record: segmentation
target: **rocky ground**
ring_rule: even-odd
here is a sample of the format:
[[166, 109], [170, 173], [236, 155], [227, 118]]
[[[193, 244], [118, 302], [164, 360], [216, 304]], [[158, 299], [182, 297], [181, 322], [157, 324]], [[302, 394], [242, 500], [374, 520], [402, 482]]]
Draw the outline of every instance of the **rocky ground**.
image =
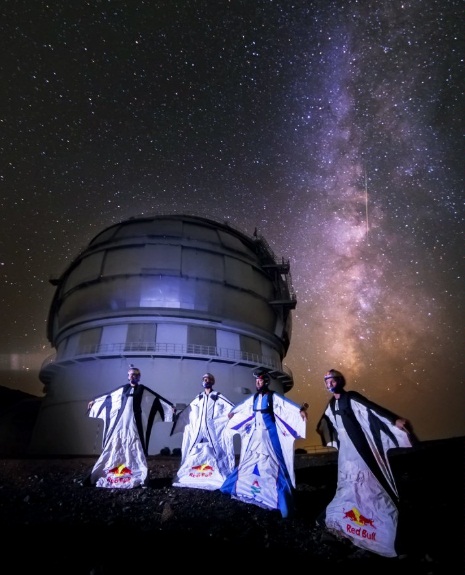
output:
[[400, 534], [405, 556], [389, 559], [361, 550], [349, 543], [331, 540], [315, 524], [315, 518], [335, 494], [336, 468], [334, 453], [327, 456], [307, 454], [296, 456], [296, 516], [291, 519], [282, 519], [279, 513], [239, 502], [222, 493], [172, 487], [171, 483], [180, 458], [171, 456], [149, 456], [150, 480], [148, 488], [131, 490], [109, 490], [86, 486], [84, 480], [97, 458], [58, 458], [48, 459], [7, 457], [0, 460], [0, 512], [2, 564], [10, 566], [5, 572], [20, 574], [38, 571], [47, 573], [100, 575], [134, 572], [141, 569], [150, 573], [169, 569], [249, 571], [253, 568], [304, 569], [343, 567], [353, 572], [388, 568], [398, 574], [451, 575], [464, 573], [464, 437], [445, 441], [421, 443], [416, 449], [392, 454], [391, 460], [402, 501]]

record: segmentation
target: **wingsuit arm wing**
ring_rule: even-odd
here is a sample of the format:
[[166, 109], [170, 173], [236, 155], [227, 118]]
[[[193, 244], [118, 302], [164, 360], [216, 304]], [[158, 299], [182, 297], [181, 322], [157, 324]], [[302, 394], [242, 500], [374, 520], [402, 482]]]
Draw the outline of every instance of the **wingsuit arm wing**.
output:
[[[156, 418], [164, 422], [172, 422], [175, 415], [175, 408], [174, 404], [149, 388], [143, 385], [144, 392], [149, 394], [152, 398], [153, 405], [152, 409], [155, 408], [156, 412]], [[150, 406], [150, 399], [149, 404]]]
[[189, 422], [190, 415], [192, 408], [190, 404], [179, 412], [174, 415], [173, 420], [173, 424], [170, 435], [173, 435], [179, 433], [183, 433], [186, 426]]

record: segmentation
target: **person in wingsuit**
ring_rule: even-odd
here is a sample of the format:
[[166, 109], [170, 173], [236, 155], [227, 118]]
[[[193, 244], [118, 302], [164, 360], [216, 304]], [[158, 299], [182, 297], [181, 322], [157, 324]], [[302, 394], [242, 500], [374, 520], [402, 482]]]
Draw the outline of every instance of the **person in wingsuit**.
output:
[[345, 390], [346, 381], [341, 372], [331, 368], [324, 376], [326, 389], [333, 395], [317, 425], [317, 431], [321, 436], [323, 445], [338, 448], [337, 486], [335, 496], [317, 520], [317, 524], [338, 538], [347, 538], [356, 546], [387, 557], [397, 557], [396, 543], [399, 496], [388, 457], [389, 449], [412, 447], [416, 441], [408, 421], [401, 417], [369, 400], [358, 392]]
[[253, 372], [256, 379], [256, 393], [234, 407], [229, 415], [230, 419], [227, 428], [241, 436], [241, 451], [238, 465], [224, 482], [220, 492], [229, 494], [235, 499], [272, 510], [279, 510], [284, 519], [294, 514], [294, 495], [295, 483], [294, 460], [294, 441], [306, 436], [307, 404], [300, 406], [269, 388], [272, 379], [266, 369], [260, 368]]
[[225, 431], [229, 413], [234, 405], [228, 398], [218, 391], [214, 390], [215, 378], [211, 373], [205, 373], [202, 379], [203, 390], [180, 412], [176, 414], [172, 434], [183, 432], [181, 452], [181, 463], [173, 482], [173, 486], [180, 487], [189, 487], [210, 490], [219, 489], [226, 478], [235, 467], [235, 457], [233, 441], [233, 435]]
[[175, 411], [173, 404], [144, 385], [140, 384], [141, 373], [139, 369], [131, 365], [128, 374], [128, 383], [111, 392], [95, 398], [88, 403], [88, 417], [103, 419], [104, 424], [102, 452], [85, 483], [104, 488], [130, 488], [147, 486], [148, 478], [147, 452], [153, 424], [157, 421], [172, 421]]

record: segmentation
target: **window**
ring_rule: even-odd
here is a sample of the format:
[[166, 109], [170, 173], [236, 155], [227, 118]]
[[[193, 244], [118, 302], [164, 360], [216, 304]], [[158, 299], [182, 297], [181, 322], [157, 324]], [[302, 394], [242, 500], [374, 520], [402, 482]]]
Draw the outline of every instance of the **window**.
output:
[[155, 349], [156, 333], [156, 323], [143, 323], [141, 324], [129, 324], [128, 327], [125, 346], [125, 351], [152, 351]]
[[249, 361], [253, 361], [260, 362], [262, 353], [261, 346], [260, 342], [256, 339], [245, 335], [240, 335], [240, 342], [241, 354], [243, 358]]
[[102, 332], [102, 328], [96, 328], [82, 331], [79, 336], [79, 340], [77, 348], [77, 354], [92, 354], [98, 352], [100, 344]]
[[216, 329], [209, 328], [198, 326], [188, 326], [188, 353], [195, 353], [211, 355], [217, 355], [216, 342]]

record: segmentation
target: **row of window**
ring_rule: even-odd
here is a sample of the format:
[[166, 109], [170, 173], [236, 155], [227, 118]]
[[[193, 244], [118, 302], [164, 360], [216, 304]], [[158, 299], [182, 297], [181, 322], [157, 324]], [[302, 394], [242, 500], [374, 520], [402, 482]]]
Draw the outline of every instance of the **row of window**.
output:
[[[178, 325], [147, 323], [132, 323], [127, 325], [98, 327], [85, 330], [70, 337], [58, 347], [60, 359], [83, 355], [144, 352], [165, 355], [199, 355], [216, 356], [233, 361], [245, 361], [266, 364], [272, 367], [279, 367], [280, 363], [278, 353], [255, 338], [242, 334], [233, 333], [198, 325]], [[111, 329], [111, 342], [108, 336]]]

